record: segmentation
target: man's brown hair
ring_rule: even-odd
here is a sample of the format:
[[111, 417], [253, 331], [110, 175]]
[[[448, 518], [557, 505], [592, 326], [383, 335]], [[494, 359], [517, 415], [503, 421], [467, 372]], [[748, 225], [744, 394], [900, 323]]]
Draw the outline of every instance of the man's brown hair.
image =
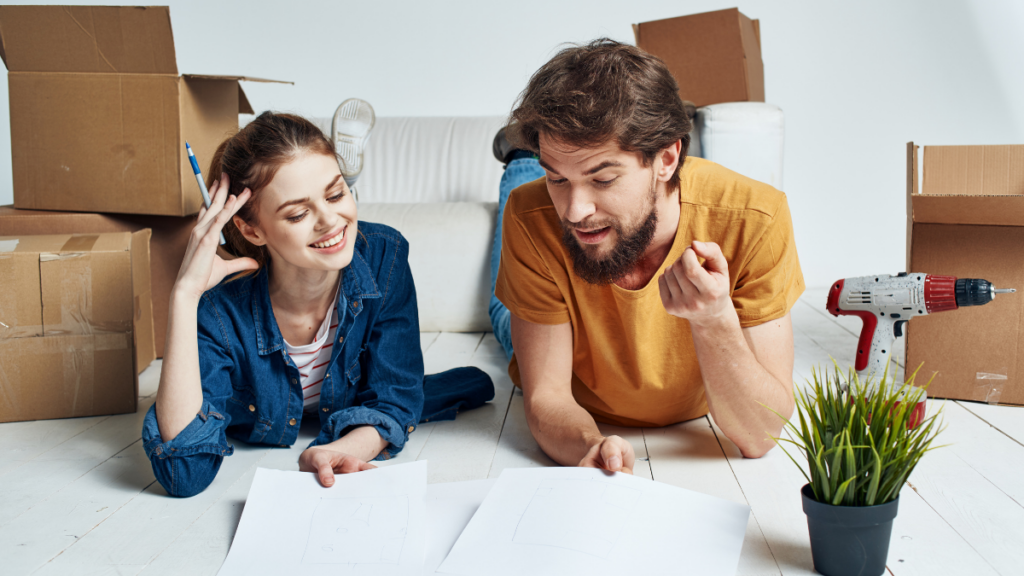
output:
[[[584, 45], [576, 45], [562, 50], [532, 76], [511, 114], [506, 134], [510, 142], [516, 147], [540, 153], [540, 134], [566, 144], [583, 148], [599, 146], [614, 138], [623, 150], [641, 153], [645, 165], [650, 165], [658, 153], [678, 140], [682, 141], [680, 166], [687, 152], [692, 124], [678, 92], [678, 85], [662, 60], [638, 48], [605, 38], [601, 38]], [[669, 182], [669, 188], [673, 189], [680, 183], [677, 169]]]

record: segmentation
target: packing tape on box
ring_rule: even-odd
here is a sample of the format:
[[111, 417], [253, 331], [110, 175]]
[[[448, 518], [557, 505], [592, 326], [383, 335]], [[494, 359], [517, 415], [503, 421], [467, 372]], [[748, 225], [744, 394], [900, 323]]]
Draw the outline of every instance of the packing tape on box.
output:
[[1002, 393], [1008, 381], [1005, 367], [1001, 372], [977, 372], [976, 377], [978, 391], [982, 397], [982, 401], [991, 404], [998, 404]]
[[[87, 335], [49, 336], [0, 341], [0, 422], [41, 418], [69, 417], [93, 414], [98, 403], [104, 405], [109, 403], [102, 395], [109, 393], [103, 388], [110, 384], [102, 376], [109, 368], [110, 357], [104, 359], [105, 354], [121, 352], [129, 363], [132, 352], [132, 335], [128, 333]], [[45, 380], [45, 393], [40, 394], [40, 387], [36, 383]]]

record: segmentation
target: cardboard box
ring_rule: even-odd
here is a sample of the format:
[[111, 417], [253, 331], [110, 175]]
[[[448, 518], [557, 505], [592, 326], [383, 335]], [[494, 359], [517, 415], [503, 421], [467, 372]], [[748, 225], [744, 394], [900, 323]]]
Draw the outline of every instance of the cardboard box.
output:
[[149, 229], [133, 233], [73, 235], [0, 236], [0, 417], [1, 422], [126, 413], [136, 411], [139, 361], [150, 361], [154, 355], [148, 249]]
[[642, 49], [661, 58], [666, 64], [678, 83], [682, 99], [692, 101], [697, 107], [724, 102], [765, 102], [763, 64], [761, 55], [759, 21], [749, 19], [735, 8], [723, 10], [648, 22], [633, 25], [636, 45]]
[[[139, 216], [47, 211], [19, 210], [9, 206], [0, 206], [0, 236], [14, 236], [36, 234], [90, 234], [116, 232], [134, 232], [147, 228], [153, 230], [149, 248], [152, 294], [152, 310], [155, 352], [157, 358], [162, 358], [164, 354], [168, 308], [171, 290], [176, 279], [195, 223], [194, 217]], [[139, 363], [142, 370], [150, 362], [143, 358]]]
[[168, 7], [0, 6], [0, 54], [9, 71], [14, 205], [19, 208], [180, 216], [198, 213], [202, 202], [184, 147], [186, 138], [193, 147], [201, 166], [208, 166], [218, 145], [238, 130], [238, 114], [253, 112], [238, 81], [259, 79], [236, 76], [178, 75]]
[[989, 304], [915, 318], [908, 324], [906, 358], [909, 371], [923, 364], [921, 375], [937, 373], [928, 393], [932, 397], [1018, 404], [1024, 404], [1024, 324], [1020, 323], [1024, 313], [1024, 146], [927, 146], [922, 149], [910, 142], [907, 149], [908, 271], [989, 280], [998, 288], [1017, 288], [1021, 293], [999, 295]]

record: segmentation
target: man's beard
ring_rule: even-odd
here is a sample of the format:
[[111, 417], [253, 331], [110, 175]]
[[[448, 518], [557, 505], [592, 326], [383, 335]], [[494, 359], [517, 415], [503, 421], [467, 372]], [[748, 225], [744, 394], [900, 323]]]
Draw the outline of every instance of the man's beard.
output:
[[573, 232], [574, 228], [589, 228], [592, 226], [574, 225], [562, 220], [563, 235], [561, 240], [572, 258], [574, 273], [589, 284], [604, 285], [613, 283], [621, 279], [635, 267], [653, 241], [658, 219], [654, 200], [655, 190], [652, 185], [649, 212], [643, 220], [629, 230], [624, 230], [620, 222], [614, 221], [607, 223], [616, 233], [617, 242], [608, 255], [597, 260], [588, 254]]

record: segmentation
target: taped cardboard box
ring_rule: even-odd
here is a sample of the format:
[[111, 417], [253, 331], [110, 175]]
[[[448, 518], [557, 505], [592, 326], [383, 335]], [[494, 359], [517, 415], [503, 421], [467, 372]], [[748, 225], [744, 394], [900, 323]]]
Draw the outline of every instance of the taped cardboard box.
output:
[[[1024, 289], [1024, 146], [917, 146], [909, 142], [907, 152], [908, 271], [987, 280], [999, 288]], [[921, 374], [927, 378], [936, 373], [928, 394], [933, 397], [1024, 405], [1024, 322], [1024, 291], [999, 297], [985, 306], [962, 308], [953, 312], [917, 317], [907, 326], [907, 370], [922, 366]]]
[[187, 137], [202, 166], [208, 166], [219, 143], [238, 130], [238, 114], [253, 112], [238, 81], [266, 81], [238, 76], [178, 75], [168, 7], [0, 6], [0, 56], [8, 68], [11, 125], [14, 204], [17, 208], [178, 216], [197, 214], [202, 201], [183, 145]]
[[133, 233], [77, 235], [0, 236], [0, 422], [101, 415], [134, 412], [137, 403], [138, 371], [153, 358], [152, 314], [148, 255], [149, 229]]
[[[0, 236], [13, 236], [43, 234], [91, 234], [115, 232], [134, 232], [147, 228], [153, 230], [149, 246], [152, 298], [154, 345], [156, 357], [161, 359], [164, 354], [168, 309], [171, 290], [176, 279], [195, 221], [193, 217], [139, 216], [88, 213], [24, 210], [16, 209], [10, 206], [0, 206]], [[140, 361], [140, 371], [150, 362]]]
[[761, 55], [759, 21], [748, 18], [736, 8], [716, 11], [635, 24], [633, 28], [637, 46], [663, 60], [679, 85], [681, 99], [692, 101], [697, 107], [724, 102], [765, 102], [763, 61]]

